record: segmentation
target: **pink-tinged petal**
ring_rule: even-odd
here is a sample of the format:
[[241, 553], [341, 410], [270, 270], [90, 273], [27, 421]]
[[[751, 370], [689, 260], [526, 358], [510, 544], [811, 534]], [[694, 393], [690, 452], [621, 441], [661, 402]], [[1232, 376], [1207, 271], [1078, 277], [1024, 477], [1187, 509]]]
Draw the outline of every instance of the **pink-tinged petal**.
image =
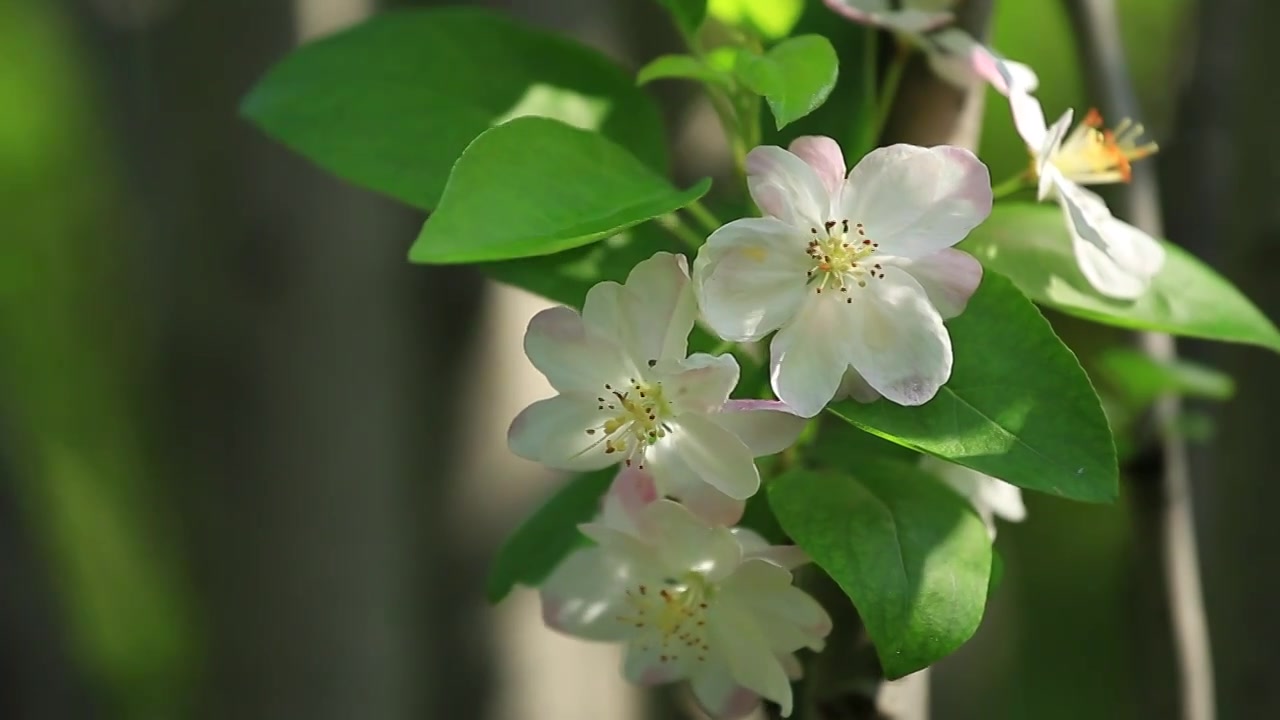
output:
[[731, 530], [743, 549], [744, 555], [744, 561], [751, 558], [756, 558], [764, 560], [787, 570], [791, 570], [795, 568], [811, 562], [811, 558], [797, 546], [791, 545], [771, 545], [762, 537], [751, 529], [743, 527], [738, 527]]
[[759, 400], [730, 400], [721, 407], [720, 411], [707, 416], [711, 420], [737, 437], [748, 447], [755, 458], [775, 454], [792, 446], [807, 424], [807, 420], [793, 413], [787, 405], [779, 401]]
[[1146, 292], [1153, 278], [1162, 267], [1165, 256], [1163, 247], [1151, 237], [1136, 228], [1113, 217], [1100, 197], [1058, 176], [1055, 185], [1055, 191], [1072, 237], [1077, 263], [1082, 273], [1094, 288], [1104, 295], [1118, 299], [1135, 299]]
[[762, 632], [773, 654], [788, 653], [806, 647], [820, 651], [832, 627], [831, 618], [822, 606], [808, 594], [792, 585], [792, 573], [764, 558], [745, 559], [737, 569], [720, 587], [721, 603], [716, 609], [721, 611], [724, 603], [731, 603], [753, 619]]
[[757, 206], [765, 213], [795, 228], [821, 227], [828, 218], [831, 202], [831, 194], [814, 168], [795, 154], [776, 146], [759, 146], [749, 152], [746, 159], [747, 180], [750, 193]]
[[[508, 445], [515, 455], [558, 469], [582, 471], [601, 469], [619, 461], [617, 455], [606, 455], [603, 443], [603, 434], [599, 429], [608, 418], [609, 411], [601, 411], [594, 395], [574, 392], [535, 402], [520, 413], [512, 423], [508, 431]], [[595, 429], [594, 433], [588, 433], [587, 429]]]
[[735, 720], [749, 716], [760, 706], [760, 695], [738, 684], [731, 675], [728, 665], [721, 663], [704, 663], [691, 676], [690, 687], [699, 705], [708, 715], [717, 720]]
[[673, 483], [666, 490], [666, 495], [678, 501], [699, 519], [710, 525], [725, 527], [731, 527], [740, 521], [745, 510], [745, 500], [730, 497], [702, 480], [690, 470], [686, 469], [682, 474], [683, 481]]
[[812, 417], [818, 414], [834, 396], [851, 358], [849, 330], [852, 307], [836, 297], [815, 294], [810, 296], [794, 319], [773, 338], [771, 345], [771, 382], [775, 395], [802, 417]]
[[731, 676], [736, 683], [780, 705], [784, 716], [788, 716], [792, 709], [792, 692], [789, 679], [757, 620], [737, 602], [726, 602], [723, 592], [713, 611], [707, 614], [709, 642], [714, 657], [728, 664]]
[[836, 400], [850, 398], [862, 403], [869, 403], [877, 400], [882, 396], [854, 369], [849, 366], [845, 371], [835, 395]]
[[625, 606], [625, 593], [632, 569], [597, 549], [591, 548], [571, 553], [539, 587], [543, 619], [547, 626], [564, 633], [590, 640], [607, 641], [624, 640], [632, 634], [631, 628], [616, 619]]
[[741, 440], [703, 415], [690, 413], [678, 417], [669, 423], [673, 428], [669, 434], [655, 445], [646, 456], [647, 467], [658, 479], [660, 488], [665, 485], [664, 471], [671, 467], [683, 466], [703, 481], [732, 498], [744, 500], [759, 490], [760, 479], [750, 451]]
[[968, 150], [949, 146], [928, 148], [900, 144], [872, 151], [850, 172], [841, 198], [843, 219], [864, 224], [868, 236], [879, 245], [883, 254], [910, 258], [922, 257], [956, 244], [989, 215], [992, 205], [992, 193], [988, 168]]
[[643, 687], [650, 687], [680, 680], [688, 676], [690, 665], [695, 661], [690, 653], [670, 653], [669, 649], [660, 643], [630, 643], [626, 648], [623, 665], [623, 675], [629, 681]]
[[961, 314], [982, 280], [982, 265], [973, 257], [962, 251], [948, 248], [914, 260], [896, 259], [885, 262], [901, 268], [911, 275], [922, 287], [945, 321]]
[[752, 341], [759, 340], [789, 320], [795, 313], [806, 294], [807, 274], [813, 262], [806, 251], [808, 240], [795, 228], [773, 218], [735, 220], [716, 230], [701, 249], [694, 263], [693, 280], [699, 306], [708, 325], [722, 338], [735, 341]]
[[686, 353], [687, 338], [693, 326], [697, 309], [684, 256], [660, 252], [634, 266], [624, 286], [613, 282], [598, 283], [588, 293], [584, 302], [583, 321], [594, 334], [613, 339], [637, 368], [643, 368], [649, 360], [683, 359]]
[[1007, 60], [976, 40], [966, 32], [958, 28], [949, 28], [929, 34], [924, 40], [930, 66], [939, 77], [960, 88], [968, 88], [975, 78], [983, 79], [1006, 97], [1012, 92], [1030, 93], [1038, 87], [1038, 77], [1028, 66]]
[[802, 679], [804, 675], [804, 670], [802, 665], [794, 653], [783, 654], [778, 656], [779, 661], [787, 675], [793, 682]]
[[898, 404], [912, 406], [926, 403], [950, 377], [952, 365], [952, 349], [949, 334], [939, 314], [918, 282], [900, 268], [885, 266], [883, 277], [869, 283], [866, 292], [860, 294], [852, 305], [860, 310], [853, 315], [852, 364], [868, 383], [887, 399]]
[[829, 196], [834, 197], [838, 194], [847, 171], [842, 151], [838, 143], [830, 137], [822, 136], [802, 136], [793, 141], [788, 148], [790, 152], [799, 157], [813, 169], [825, 187]]
[[951, 12], [926, 8], [917, 8], [894, 10], [891, 5], [883, 0], [824, 0], [826, 5], [832, 10], [849, 19], [860, 24], [883, 28], [899, 34], [915, 35], [926, 32], [952, 21], [954, 17]]
[[731, 574], [742, 561], [742, 549], [727, 528], [709, 525], [691, 513], [686, 507], [668, 500], [661, 500], [645, 508], [646, 521], [653, 534], [654, 546], [663, 568], [677, 577], [686, 572], [695, 571], [704, 575], [708, 581], [717, 582]]
[[567, 307], [560, 306], [542, 310], [531, 319], [524, 338], [524, 349], [531, 362], [548, 380], [557, 391], [596, 391], [604, 385], [629, 376], [630, 366], [619, 347], [601, 336], [589, 331], [577, 312]]
[[644, 508], [660, 498], [655, 481], [651, 474], [636, 467], [623, 467], [615, 478], [603, 499], [600, 523], [637, 535], [642, 535], [638, 525]]
[[669, 404], [676, 415], [693, 412], [703, 414], [719, 410], [726, 402], [730, 393], [737, 384], [739, 377], [739, 367], [735, 358], [727, 354], [715, 356], [703, 353], [696, 353], [679, 362], [657, 367], [661, 372], [658, 376], [662, 384], [663, 397]]

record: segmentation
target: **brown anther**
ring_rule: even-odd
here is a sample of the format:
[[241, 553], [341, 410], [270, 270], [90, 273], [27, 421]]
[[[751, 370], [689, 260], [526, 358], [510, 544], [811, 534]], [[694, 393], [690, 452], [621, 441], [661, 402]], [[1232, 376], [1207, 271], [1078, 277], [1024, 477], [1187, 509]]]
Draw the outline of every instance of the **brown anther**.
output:
[[652, 368], [656, 366], [657, 360], [655, 359], [651, 359], [649, 360], [648, 361], [648, 366]]
[[594, 435], [596, 431], [594, 428], [589, 428], [587, 429], [586, 430], [586, 434], [590, 435]]
[[824, 225], [826, 230], [829, 232], [836, 224], [836, 221], [827, 221]]

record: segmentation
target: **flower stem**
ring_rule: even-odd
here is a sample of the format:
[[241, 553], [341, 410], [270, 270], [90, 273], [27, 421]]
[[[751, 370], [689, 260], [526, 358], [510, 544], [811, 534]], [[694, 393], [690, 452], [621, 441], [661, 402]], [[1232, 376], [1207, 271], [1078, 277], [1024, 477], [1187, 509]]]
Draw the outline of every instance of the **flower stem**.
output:
[[719, 228], [722, 224], [699, 200], [695, 200], [685, 208], [702, 226], [709, 233], [713, 232]]
[[681, 217], [673, 212], [656, 219], [657, 223], [693, 250], [697, 250], [703, 243], [705, 238], [684, 223]]
[[878, 142], [885, 128], [897, 94], [911, 51], [910, 47], [895, 39], [896, 50], [889, 64], [879, 88], [877, 99], [875, 118], [871, 140], [872, 144]]
[[1030, 187], [1028, 174], [1024, 172], [1011, 177], [992, 187], [993, 199], [996, 200], [1002, 199]]

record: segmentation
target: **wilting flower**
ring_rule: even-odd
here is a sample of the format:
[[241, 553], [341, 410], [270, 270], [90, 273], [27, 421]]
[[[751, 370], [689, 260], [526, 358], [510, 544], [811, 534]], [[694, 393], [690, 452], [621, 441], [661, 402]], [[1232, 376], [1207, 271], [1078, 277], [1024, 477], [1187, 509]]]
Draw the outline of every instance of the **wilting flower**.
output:
[[1038, 77], [1028, 66], [1005, 59], [961, 29], [949, 25], [955, 19], [951, 10], [956, 0], [825, 0], [828, 7], [840, 14], [861, 24], [888, 30], [908, 44], [921, 49], [935, 74], [948, 82], [961, 88], [967, 88], [975, 77], [987, 81], [998, 91], [1007, 96], [1012, 90], [1034, 91], [1038, 84]]
[[738, 718], [754, 710], [761, 696], [779, 704], [787, 716], [793, 707], [790, 680], [799, 677], [800, 667], [792, 653], [802, 648], [821, 649], [832, 625], [829, 616], [813, 598], [793, 585], [790, 569], [808, 559], [792, 546], [770, 546], [749, 530], [709, 525], [675, 502], [659, 498], [651, 476], [634, 468], [623, 470], [605, 498], [604, 510], [597, 522], [579, 526], [596, 546], [578, 551], [565, 559], [540, 588], [544, 620], [550, 627], [584, 639], [626, 643], [623, 673], [631, 681], [645, 686], [687, 680], [700, 704], [716, 718]]
[[1040, 200], [1055, 199], [1062, 208], [1079, 268], [1087, 280], [1102, 294], [1119, 299], [1133, 299], [1142, 295], [1163, 265], [1166, 253], [1158, 242], [1137, 228], [1113, 217], [1103, 200], [1080, 185], [1126, 182], [1130, 179], [1132, 161], [1146, 157], [1156, 152], [1156, 144], [1142, 141], [1143, 127], [1126, 120], [1113, 131], [1104, 129], [1100, 115], [1094, 110], [1069, 134], [1073, 112], [1069, 108], [1051, 127], [1047, 127], [1042, 107], [1036, 99], [1024, 93], [1012, 93], [1010, 100], [1015, 124], [1033, 157], [1032, 169], [1038, 178], [1038, 196]]
[[635, 266], [625, 284], [602, 282], [590, 289], [581, 314], [564, 306], [539, 312], [530, 322], [525, 339], [525, 354], [559, 394], [529, 406], [514, 420], [508, 434], [509, 446], [517, 455], [565, 470], [595, 470], [616, 463], [650, 470], [665, 495], [676, 497], [710, 520], [738, 516], [744, 499], [757, 492], [760, 480], [752, 457], [779, 452], [792, 444], [805, 423], [775, 401], [729, 401], [728, 396], [738, 381], [739, 367], [731, 355], [686, 354], [687, 339], [694, 322], [696, 309], [683, 256], [659, 253]]
[[981, 266], [971, 256], [950, 248], [988, 216], [993, 198], [987, 168], [965, 149], [943, 146], [929, 149], [899, 144], [868, 153], [846, 176], [842, 152], [831, 138], [813, 136], [796, 139], [789, 151], [770, 146], [754, 148], [746, 159], [751, 196], [767, 217], [735, 220], [713, 232], [694, 264], [694, 286], [706, 321], [723, 339], [753, 342], [778, 329], [771, 346], [771, 380], [776, 396], [802, 416], [814, 416], [834, 397], [847, 371], [875, 393], [854, 394], [859, 399], [873, 399], [876, 392], [897, 403], [916, 406], [930, 400], [951, 374], [953, 348], [943, 320], [960, 314], [981, 280]]
[[1019, 487], [969, 468], [927, 456], [922, 461], [921, 466], [942, 480], [967, 499], [987, 526], [990, 537], [994, 540], [997, 530], [995, 522], [996, 517], [1011, 522], [1020, 522], [1026, 518], [1026, 510]]

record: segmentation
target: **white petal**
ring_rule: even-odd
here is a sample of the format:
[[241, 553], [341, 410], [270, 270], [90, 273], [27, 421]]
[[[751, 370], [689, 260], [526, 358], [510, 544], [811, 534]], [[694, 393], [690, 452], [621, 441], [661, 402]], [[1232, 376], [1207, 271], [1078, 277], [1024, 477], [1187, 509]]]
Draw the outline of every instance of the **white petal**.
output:
[[707, 524], [724, 527], [732, 527], [740, 521], [745, 509], [745, 500], [730, 497], [702, 480], [689, 469], [678, 475], [679, 480], [664, 486], [664, 491], [666, 495], [678, 501], [699, 519]]
[[689, 653], [680, 653], [673, 658], [668, 656], [666, 647], [657, 642], [629, 643], [624, 656], [623, 675], [628, 681], [644, 687], [648, 687], [673, 682], [687, 676], [691, 662]]
[[835, 197], [839, 191], [847, 171], [842, 151], [837, 142], [830, 137], [822, 136], [802, 136], [793, 141], [788, 148], [790, 152], [804, 160], [815, 172], [825, 187], [829, 197]]
[[625, 592], [632, 575], [629, 567], [596, 548], [575, 551], [559, 565], [539, 588], [544, 622], [551, 628], [588, 640], [615, 641], [624, 639], [631, 635], [630, 628], [615, 619], [625, 603]]
[[900, 144], [872, 151], [850, 172], [841, 196], [842, 218], [863, 223], [870, 238], [879, 243], [884, 254], [912, 258], [921, 257], [956, 244], [989, 215], [992, 205], [990, 178], [986, 166], [967, 150], [949, 146], [928, 148]]
[[667, 500], [660, 500], [646, 508], [646, 522], [663, 568], [672, 573], [695, 571], [702, 574], [711, 582], [718, 582], [733, 572], [741, 564], [742, 549], [727, 528], [708, 525], [680, 504]]
[[597, 335], [614, 339], [637, 367], [643, 367], [648, 360], [682, 359], [686, 355], [687, 338], [694, 324], [696, 308], [685, 259], [682, 255], [661, 252], [635, 265], [624, 286], [613, 282], [601, 282], [591, 288], [584, 302], [583, 321]]
[[768, 640], [754, 618], [735, 603], [726, 603], [721, 601], [708, 614], [709, 642], [713, 656], [727, 663], [732, 677], [738, 684], [780, 705], [784, 716], [790, 715], [792, 707], [792, 690], [786, 672], [770, 647]]
[[962, 313], [969, 299], [977, 289], [982, 279], [982, 266], [976, 259], [962, 251], [947, 248], [930, 255], [912, 260], [893, 258], [885, 262], [900, 267], [913, 277], [927, 293], [929, 299], [945, 321]]
[[[927, 7], [893, 10], [891, 5], [883, 0], [825, 0], [826, 5], [836, 12], [858, 23], [887, 29], [897, 33], [912, 35], [922, 33], [950, 22], [953, 18], [953, 14], [942, 10], [934, 11]], [[939, 4], [939, 8], [947, 6]]]
[[722, 602], [732, 602], [749, 612], [761, 629], [774, 655], [791, 652], [804, 647], [820, 650], [832, 628], [831, 618], [818, 602], [805, 592], [793, 586], [791, 573], [766, 559], [752, 558], [743, 561], [734, 573], [721, 584], [720, 590]]
[[760, 704], [760, 695], [738, 684], [734, 679], [726, 663], [701, 663], [691, 678], [691, 688], [698, 703], [706, 713], [717, 720], [735, 720], [746, 717], [756, 710]]
[[796, 415], [783, 402], [763, 400], [730, 400], [716, 413], [709, 415], [709, 419], [739, 438], [750, 450], [754, 457], [770, 455], [783, 451], [793, 445], [807, 424], [807, 420]]
[[1152, 279], [1163, 265], [1165, 254], [1158, 242], [1136, 228], [1113, 217], [1103, 201], [1096, 195], [1058, 176], [1056, 180], [1055, 191], [1071, 233], [1078, 266], [1090, 284], [1102, 294], [1119, 299], [1134, 299], [1146, 292]]
[[1054, 124], [1047, 129], [1040, 149], [1034, 149], [1036, 171], [1039, 177], [1037, 193], [1038, 199], [1043, 201], [1055, 192], [1056, 186], [1062, 182], [1068, 182], [1051, 162], [1058, 152], [1071, 127], [1073, 112], [1069, 107]]
[[577, 312], [567, 307], [559, 306], [540, 311], [530, 321], [524, 339], [524, 349], [531, 362], [548, 380], [555, 389], [561, 392], [577, 390], [594, 391], [628, 376], [630, 368], [620, 348], [605, 338], [589, 330]]
[[677, 416], [689, 412], [703, 414], [718, 411], [726, 402], [730, 393], [737, 384], [739, 377], [739, 367], [735, 358], [727, 354], [715, 356], [703, 353], [697, 353], [680, 362], [658, 367], [664, 371], [658, 377], [662, 383], [663, 396]]
[[1015, 523], [1025, 519], [1026, 511], [1019, 488], [1010, 484], [972, 469], [938, 459], [927, 455], [921, 462], [921, 468], [935, 475], [967, 499], [986, 524], [992, 540], [996, 535], [995, 516]]
[[801, 417], [812, 417], [819, 413], [834, 396], [851, 358], [850, 333], [853, 306], [845, 304], [841, 298], [811, 294], [800, 311], [773, 339], [771, 345], [771, 380], [774, 393]]
[[951, 375], [952, 351], [949, 335], [940, 316], [919, 284], [906, 273], [896, 267], [885, 266], [883, 279], [872, 280], [851, 306], [858, 311], [853, 313], [852, 364], [868, 383], [886, 398], [901, 405], [920, 405], [931, 399]]
[[639, 523], [645, 507], [659, 499], [657, 487], [651, 474], [634, 467], [625, 467], [620, 470], [603, 499], [600, 523], [639, 536], [641, 533]]
[[869, 403], [879, 399], [881, 396], [854, 368], [850, 367], [845, 370], [839, 387], [836, 392], [835, 399], [851, 398], [862, 403]]
[[802, 550], [798, 547], [793, 545], [770, 545], [764, 538], [754, 531], [744, 527], [736, 527], [731, 531], [743, 549], [744, 555], [744, 561], [751, 558], [759, 558], [785, 569], [790, 570], [811, 562], [811, 558]]
[[583, 471], [603, 468], [618, 461], [617, 455], [605, 455], [602, 432], [598, 429], [592, 434], [587, 433], [587, 428], [599, 428], [608, 417], [608, 411], [600, 411], [595, 396], [581, 393], [567, 393], [556, 397], [535, 402], [520, 413], [513, 421], [508, 431], [508, 445], [515, 455], [558, 469]]
[[796, 228], [820, 227], [828, 218], [831, 202], [831, 195], [814, 169], [798, 156], [777, 146], [758, 146], [749, 152], [746, 159], [747, 180], [750, 193], [757, 206], [766, 214]]
[[647, 466], [663, 489], [667, 482], [665, 475], [678, 475], [682, 466], [704, 481], [734, 499], [747, 499], [759, 489], [760, 479], [749, 449], [734, 435], [709, 420], [706, 416], [694, 413], [687, 413], [670, 422], [673, 428], [669, 434], [652, 447], [646, 457]]
[[1038, 99], [1026, 92], [1014, 91], [1009, 96], [1009, 102], [1015, 128], [1029, 149], [1038, 155], [1044, 148], [1047, 130], [1047, 125], [1042, 106]]
[[812, 263], [806, 252], [807, 240], [793, 227], [771, 218], [735, 220], [716, 230], [700, 250], [694, 264], [694, 286], [700, 308], [708, 325], [722, 338], [735, 341], [756, 341], [792, 318], [806, 294], [807, 273]]
[[1028, 66], [1007, 60], [959, 28], [947, 28], [927, 35], [924, 39], [928, 60], [935, 73], [952, 84], [966, 89], [974, 78], [981, 78], [1002, 94], [1008, 96], [1012, 92], [1032, 92], [1038, 85], [1038, 78]]

